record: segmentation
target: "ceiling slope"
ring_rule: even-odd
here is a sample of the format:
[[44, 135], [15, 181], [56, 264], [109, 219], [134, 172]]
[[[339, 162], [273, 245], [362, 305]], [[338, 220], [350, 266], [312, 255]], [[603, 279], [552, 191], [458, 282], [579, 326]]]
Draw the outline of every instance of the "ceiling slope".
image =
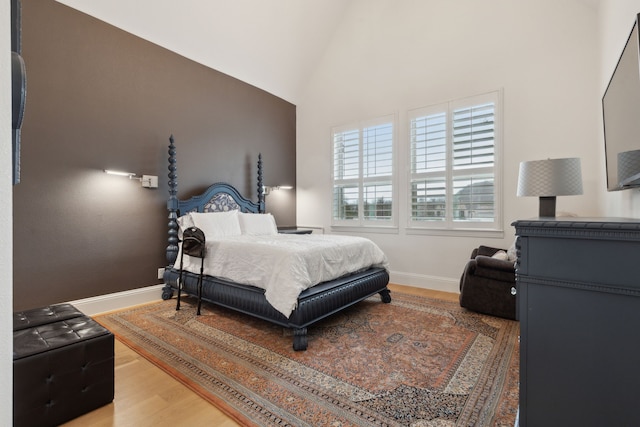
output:
[[195, 61], [255, 86], [296, 105], [307, 80], [320, 60], [351, 0], [183, 0], [179, 2], [171, 0], [117, 0], [101, 1], [79, 0], [57, 0], [57, 1]]

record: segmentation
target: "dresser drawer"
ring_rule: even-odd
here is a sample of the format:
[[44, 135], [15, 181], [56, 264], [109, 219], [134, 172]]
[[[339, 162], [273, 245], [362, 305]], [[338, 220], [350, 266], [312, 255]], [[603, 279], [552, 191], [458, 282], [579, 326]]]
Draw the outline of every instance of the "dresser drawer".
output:
[[557, 280], [566, 280], [640, 290], [640, 276], [638, 268], [640, 261], [640, 243], [633, 241], [620, 241], [543, 237], [522, 237], [518, 238], [519, 255], [517, 274]]

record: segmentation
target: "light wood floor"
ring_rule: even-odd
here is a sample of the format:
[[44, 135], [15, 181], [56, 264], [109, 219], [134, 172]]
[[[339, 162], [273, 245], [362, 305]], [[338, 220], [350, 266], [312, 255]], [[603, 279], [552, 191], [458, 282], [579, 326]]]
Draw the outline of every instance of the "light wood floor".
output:
[[[229, 427], [238, 425], [214, 406], [116, 339], [115, 346], [115, 399], [112, 403], [64, 424], [65, 427], [84, 427], [88, 426], [123, 427], [202, 426], [216, 426]], [[393, 290], [452, 301], [458, 301], [458, 294], [390, 284], [389, 287], [393, 294]]]

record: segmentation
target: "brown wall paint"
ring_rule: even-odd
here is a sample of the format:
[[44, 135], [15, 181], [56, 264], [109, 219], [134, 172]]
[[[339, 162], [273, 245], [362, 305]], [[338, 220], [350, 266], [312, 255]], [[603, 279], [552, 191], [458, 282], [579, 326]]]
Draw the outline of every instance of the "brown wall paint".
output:
[[[295, 184], [295, 106], [261, 90], [185, 58], [54, 1], [42, 0], [22, 2], [22, 47], [27, 69], [27, 100], [22, 132], [22, 182], [14, 187], [14, 309], [19, 310], [158, 284], [157, 268], [164, 266], [167, 241], [167, 147], [170, 134], [175, 136], [178, 166], [178, 196], [183, 199], [199, 193], [213, 182], [228, 182], [252, 199], [256, 200], [256, 164], [259, 151], [264, 156], [264, 185]], [[139, 182], [104, 174], [101, 170], [109, 168], [159, 176], [159, 189], [143, 189]], [[295, 192], [279, 200], [277, 210], [267, 204], [281, 226], [295, 225]]]

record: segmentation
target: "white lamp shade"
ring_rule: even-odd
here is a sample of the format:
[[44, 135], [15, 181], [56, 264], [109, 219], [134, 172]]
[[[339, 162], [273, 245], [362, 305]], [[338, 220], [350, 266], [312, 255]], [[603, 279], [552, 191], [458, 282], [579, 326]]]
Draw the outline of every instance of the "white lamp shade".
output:
[[517, 196], [530, 196], [547, 197], [583, 194], [581, 171], [581, 163], [579, 158], [565, 158], [561, 159], [552, 159], [520, 162]]

